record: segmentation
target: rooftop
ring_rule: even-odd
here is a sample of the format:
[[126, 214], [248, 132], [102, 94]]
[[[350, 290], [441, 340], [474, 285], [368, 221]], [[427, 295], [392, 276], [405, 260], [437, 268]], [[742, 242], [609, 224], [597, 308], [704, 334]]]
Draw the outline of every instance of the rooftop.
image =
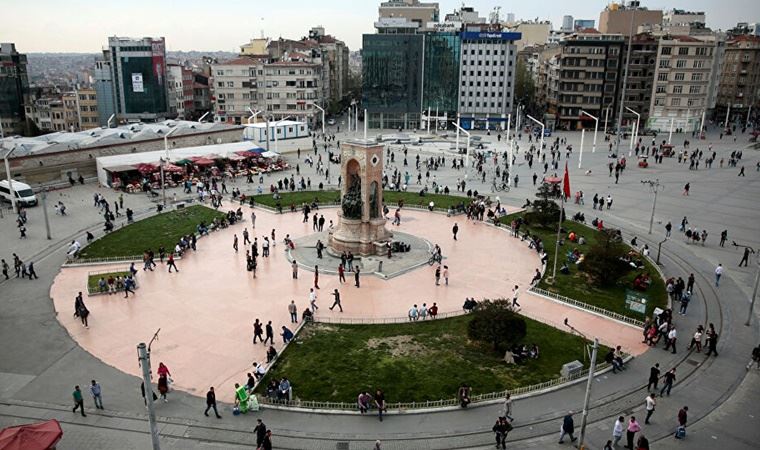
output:
[[162, 122], [149, 124], [143, 123], [130, 124], [114, 128], [100, 128], [71, 133], [67, 132], [57, 132], [35, 137], [28, 137], [14, 136], [0, 139], [0, 150], [6, 150], [15, 149], [12, 158], [38, 155], [101, 146], [122, 144], [126, 142], [163, 138], [171, 129], [177, 129], [172, 136], [178, 136], [236, 128], [236, 126], [221, 123], [166, 120]]

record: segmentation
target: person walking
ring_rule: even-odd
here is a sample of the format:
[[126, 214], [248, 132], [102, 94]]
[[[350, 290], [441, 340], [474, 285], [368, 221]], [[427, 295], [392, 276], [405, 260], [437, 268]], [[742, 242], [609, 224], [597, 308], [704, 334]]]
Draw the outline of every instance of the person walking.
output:
[[650, 392], [653, 385], [656, 391], [657, 390], [661, 371], [660, 371], [659, 367], [659, 363], [657, 363], [650, 368], [650, 374], [648, 382], [647, 390]]
[[746, 266], [747, 268], [750, 253], [754, 253], [754, 250], [750, 249], [749, 247], [745, 247], [744, 249], [742, 258], [738, 266], [738, 267], [742, 267], [743, 264], [745, 268]]
[[319, 270], [318, 265], [315, 265], [314, 270], [315, 270], [314, 275], [314, 288], [319, 289], [321, 288], [318, 286], [319, 276]]
[[722, 264], [718, 264], [718, 265], [715, 270], [715, 286], [719, 288], [719, 282], [724, 270]]
[[168, 374], [160, 374], [158, 380], [157, 386], [160, 394], [160, 398], [162, 398], [165, 403], [168, 403], [167, 395], [169, 391], [169, 387]]
[[564, 436], [569, 435], [571, 439], [571, 442], [575, 442], [577, 439], [574, 435], [574, 430], [573, 411], [569, 411], [567, 415], [564, 416], [561, 428], [560, 438], [558, 443], [563, 445], [564, 441]]
[[495, 434], [496, 448], [506, 449], [506, 441], [508, 434], [513, 428], [507, 420], [507, 418], [502, 416], [502, 417], [497, 418], [496, 422], [492, 428], [492, 430]]
[[84, 404], [83, 399], [82, 392], [79, 385], [76, 385], [72, 394], [73, 399], [75, 403], [74, 408], [73, 406], [72, 412], [76, 413], [77, 409], [79, 409], [83, 417], [87, 417], [84, 410]]
[[97, 380], [91, 380], [90, 390], [96, 409], [104, 409], [102, 401], [102, 389], [100, 384], [95, 381]]
[[436, 268], [435, 273], [435, 285], [438, 286], [440, 285], [441, 271], [441, 267], [439, 264]]
[[233, 239], [233, 248], [236, 254], [238, 251], [238, 238], [237, 234], [234, 234]]
[[760, 369], [760, 345], [756, 346], [758, 347], [753, 348], [751, 355], [751, 358], [746, 366], [746, 370], [750, 370], [753, 363], [755, 364], [757, 369]]
[[174, 259], [174, 254], [170, 253], [167, 260], [168, 272], [170, 273], [172, 272], [172, 268], [174, 268], [176, 272], [179, 272]]
[[663, 377], [664, 381], [662, 389], [660, 391], [660, 398], [667, 390], [667, 395], [670, 396], [671, 390], [674, 383], [676, 379], [676, 368], [672, 368], [671, 370], [666, 373]]
[[36, 280], [37, 279], [39, 278], [36, 273], [34, 267], [34, 265], [32, 261], [30, 261], [27, 267], [27, 273], [29, 280], [33, 280], [32, 279], [33, 276]]
[[80, 291], [75, 299], [75, 309], [74, 316], [80, 318], [82, 323], [85, 328], [89, 329], [88, 322], [89, 311], [83, 301], [82, 292]]
[[690, 183], [686, 183], [684, 187], [684, 191], [683, 191], [682, 195], [687, 196], [689, 195], [690, 189]]
[[678, 439], [684, 439], [686, 435], [686, 426], [688, 419], [688, 406], [683, 406], [679, 411], [677, 415], [678, 425], [674, 438]]
[[265, 333], [266, 337], [264, 341], [263, 342], [265, 346], [269, 341], [270, 345], [274, 343], [272, 321], [270, 320], [265, 327]]
[[656, 405], [656, 393], [650, 393], [645, 399], [646, 404], [646, 408], [647, 414], [645, 420], [645, 424], [650, 424], [649, 420], [654, 412]]
[[292, 270], [292, 278], [294, 279], [298, 279], [298, 265], [296, 260], [294, 259], [291, 264]]
[[265, 424], [263, 423], [262, 419], [258, 418], [257, 421], [257, 425], [255, 426], [253, 431], [256, 436], [256, 443], [257, 449], [261, 448], [262, 443], [263, 443], [267, 433], [267, 429]]
[[250, 244], [251, 242], [249, 237], [250, 235], [246, 227], [242, 233], [244, 242], [244, 246], [246, 246]]
[[271, 450], [273, 449], [272, 436], [272, 432], [271, 430], [267, 430], [261, 445], [261, 450]]
[[513, 289], [512, 296], [512, 305], [513, 309], [514, 307], [521, 308], [521, 306], [518, 301], [519, 295], [519, 286], [515, 285]]
[[386, 406], [384, 392], [378, 388], [375, 393], [374, 398], [374, 402], [376, 407], [378, 411], [378, 417], [380, 422], [384, 421], [383, 420], [383, 414], [386, 410]]
[[613, 440], [612, 445], [616, 447], [622, 438], [625, 427], [624, 416], [619, 416], [614, 425], [612, 434]]
[[629, 423], [626, 430], [626, 434], [627, 444], [624, 448], [631, 450], [635, 450], [633, 446], [634, 444], [634, 440], [635, 436], [641, 429], [640, 425], [636, 420], [635, 416], [630, 416]]
[[314, 313], [319, 309], [317, 305], [316, 304], [317, 299], [317, 295], [313, 288], [310, 288], [309, 297], [309, 302], [312, 313]]
[[339, 283], [343, 284], [346, 280], [345, 275], [344, 264], [339, 264], [337, 270], [339, 277]]
[[448, 266], [444, 265], [443, 267], [443, 271], [442, 276], [443, 276], [445, 285], [448, 286], [449, 282], [449, 271]]
[[714, 324], [710, 323], [708, 328], [707, 335], [707, 341], [706, 343], [708, 348], [708, 352], [706, 354], [707, 357], [711, 356], [714, 353], [716, 357], [718, 356], [717, 349], [718, 335], [714, 328]]
[[262, 325], [258, 318], [256, 318], [254, 324], [253, 323], [254, 331], [253, 344], [256, 344], [258, 339], [262, 341], [263, 344], [263, 339], [262, 334], [263, 336], [263, 330]]
[[509, 419], [510, 423], [514, 421], [514, 418], [512, 416], [512, 403], [511, 394], [507, 393], [505, 398], [504, 405], [504, 416]]
[[354, 268], [355, 287], [359, 288], [360, 286], [360, 270], [358, 266]]
[[207, 407], [204, 412], [204, 416], [208, 416], [208, 411], [213, 408], [216, 418], [221, 419], [222, 417], [218, 412], [217, 407], [216, 398], [213, 385], [209, 390], [206, 395], [206, 401]]
[[453, 238], [455, 240], [457, 240], [457, 234], [459, 230], [458, 224], [456, 222], [452, 228]]
[[669, 220], [668, 222], [665, 226], [666, 234], [665, 232], [665, 237], [668, 238], [671, 236], [672, 226], [672, 224]]
[[291, 302], [288, 306], [288, 310], [290, 315], [291, 323], [297, 323], [297, 307], [294, 300], [291, 300]]
[[340, 300], [340, 294], [337, 288], [336, 288], [332, 294], [334, 297], [334, 301], [333, 305], [328, 309], [332, 310], [335, 306], [339, 307], [341, 313], [342, 312], [343, 312]]

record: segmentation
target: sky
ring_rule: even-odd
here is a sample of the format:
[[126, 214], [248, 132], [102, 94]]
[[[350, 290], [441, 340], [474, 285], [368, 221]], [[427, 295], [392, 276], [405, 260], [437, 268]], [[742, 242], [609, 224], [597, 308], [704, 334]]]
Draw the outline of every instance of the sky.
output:
[[[14, 42], [21, 53], [48, 52], [99, 52], [107, 42], [107, 37], [115, 35], [132, 37], [165, 36], [168, 50], [239, 51], [239, 46], [253, 37], [260, 37], [262, 32], [271, 39], [280, 37], [298, 39], [308, 34], [310, 28], [317, 25], [325, 26], [326, 32], [346, 42], [351, 50], [360, 49], [362, 33], [374, 33], [373, 23], [377, 18], [378, 0], [295, 0], [279, 1], [247, 0], [132, 0], [128, 2], [111, 0], [0, 0], [0, 42]], [[550, 19], [556, 29], [561, 26], [562, 16], [568, 14], [577, 18], [598, 20], [600, 11], [607, 5], [608, 1], [590, 0], [570, 2], [563, 0], [516, 1], [472, 0], [465, 3], [474, 7], [486, 18], [496, 5], [501, 6], [502, 18], [511, 11], [519, 19]], [[760, 22], [760, 2], [753, 0], [641, 0], [642, 5], [650, 9], [666, 9], [675, 8], [706, 12], [708, 26], [714, 29], [727, 29], [739, 22]], [[441, 17], [462, 5], [461, 1], [440, 0]]]

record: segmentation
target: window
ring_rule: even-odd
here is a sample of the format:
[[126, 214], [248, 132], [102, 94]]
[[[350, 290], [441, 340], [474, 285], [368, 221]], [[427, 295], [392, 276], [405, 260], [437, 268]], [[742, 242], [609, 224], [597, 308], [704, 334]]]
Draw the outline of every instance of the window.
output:
[[707, 54], [707, 48], [705, 47], [698, 47], [700, 48], [696, 48], [696, 52], [695, 54], [699, 56], [706, 56]]
[[243, 93], [242, 95], [242, 99], [247, 100], [251, 99], [250, 98], [250, 94], [248, 93]]
[[232, 88], [234, 87], [234, 82], [232, 81], [228, 81], [227, 83], [227, 87]]
[[702, 81], [702, 73], [693, 73], [691, 77], [691, 81]]
[[689, 48], [687, 47], [680, 47], [678, 50], [678, 55], [688, 55], [689, 53]]
[[686, 60], [677, 60], [676, 63], [676, 68], [682, 68], [686, 67]]
[[667, 81], [668, 79], [668, 74], [663, 72], [659, 73], [658, 74], [658, 81]]
[[689, 91], [690, 94], [700, 94], [701, 90], [701, 86], [690, 86]]
[[675, 94], [681, 94], [683, 86], [679, 85], [673, 87], [673, 91], [671, 91]]
[[684, 73], [676, 73], [674, 77], [674, 80], [677, 81], [683, 81], [684, 79]]
[[680, 98], [675, 98], [671, 99], [671, 106], [680, 106], [681, 100]]
[[235, 98], [234, 94], [232, 93], [228, 93], [227, 95], [227, 99], [231, 100]]
[[705, 61], [703, 60], [695, 60], [693, 66], [695, 68], [704, 68]]
[[224, 87], [224, 82], [218, 82], [217, 85], [217, 87]]
[[665, 103], [665, 98], [661, 97], [657, 97], [656, 99], [655, 97], [654, 105], [657, 106], [663, 106]]
[[666, 85], [660, 84], [659, 83], [656, 87], [656, 93], [666, 93]]
[[659, 63], [659, 68], [669, 68], [670, 66], [670, 60], [668, 59], [661, 59]]
[[670, 55], [672, 50], [672, 47], [662, 47], [661, 50], [661, 55]]

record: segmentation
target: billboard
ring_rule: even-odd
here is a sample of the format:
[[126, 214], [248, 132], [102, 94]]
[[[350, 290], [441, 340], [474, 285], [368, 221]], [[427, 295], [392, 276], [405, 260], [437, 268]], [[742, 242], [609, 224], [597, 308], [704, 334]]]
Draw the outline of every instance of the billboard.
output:
[[131, 74], [132, 86], [132, 91], [136, 93], [140, 93], [144, 92], [144, 88], [143, 75], [140, 73], [133, 73]]
[[152, 40], [151, 47], [152, 66], [155, 78], [158, 84], [162, 86], [164, 85], [164, 76], [166, 72], [165, 63], [165, 44], [164, 39]]

